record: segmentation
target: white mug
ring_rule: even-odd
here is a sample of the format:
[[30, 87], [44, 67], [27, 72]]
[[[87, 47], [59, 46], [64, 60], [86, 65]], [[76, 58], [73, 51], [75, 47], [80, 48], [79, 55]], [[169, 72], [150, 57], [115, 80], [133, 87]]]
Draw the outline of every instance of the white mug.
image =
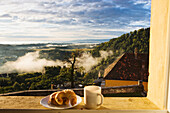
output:
[[91, 109], [96, 109], [100, 107], [100, 105], [104, 104], [103, 103], [103, 99], [104, 101], [103, 96], [101, 93], [101, 87], [97, 86], [85, 86], [84, 89], [84, 103], [86, 108]]

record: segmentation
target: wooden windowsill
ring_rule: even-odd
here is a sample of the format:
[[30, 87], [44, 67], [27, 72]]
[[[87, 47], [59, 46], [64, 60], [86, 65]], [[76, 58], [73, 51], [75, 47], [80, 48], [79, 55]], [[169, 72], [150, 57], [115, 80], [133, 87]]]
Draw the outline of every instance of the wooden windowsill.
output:
[[[147, 98], [145, 97], [105, 97], [104, 100], [104, 104], [98, 109], [96, 110], [99, 111], [104, 110], [108, 111], [117, 110], [155, 110], [159, 111], [160, 109]], [[5, 110], [7, 113], [7, 111], [11, 111], [14, 112], [14, 111], [18, 112], [18, 110], [22, 111], [23, 110], [29, 110], [34, 111], [38, 110], [43, 111], [56, 111], [46, 108], [41, 105], [40, 104], [40, 100], [45, 96], [0, 96], [0, 112]], [[89, 112], [91, 110], [85, 109], [83, 100], [83, 96], [82, 98], [82, 102], [79, 105], [74, 108], [66, 110], [63, 110], [63, 113], [65, 111], [79, 111], [77, 112], [83, 111], [87, 111]], [[60, 113], [62, 112], [62, 110], [60, 110]], [[97, 111], [95, 110], [94, 110], [92, 111]]]

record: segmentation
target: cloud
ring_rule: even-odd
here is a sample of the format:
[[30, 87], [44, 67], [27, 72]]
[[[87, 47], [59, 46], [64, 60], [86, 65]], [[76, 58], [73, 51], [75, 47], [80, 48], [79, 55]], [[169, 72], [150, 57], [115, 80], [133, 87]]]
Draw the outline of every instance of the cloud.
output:
[[148, 24], [149, 26], [150, 22], [141, 20], [139, 21], [131, 21], [129, 25], [134, 26], [142, 26], [140, 27], [148, 26], [149, 28]]
[[[54, 60], [40, 59], [39, 56], [39, 51], [35, 51], [37, 52], [30, 52], [26, 54], [25, 55], [20, 57], [15, 61], [10, 61], [6, 62], [3, 66], [0, 67], [0, 73], [9, 73], [16, 72], [20, 73], [27, 72], [42, 72], [45, 66], [64, 66], [69, 67], [70, 65], [69, 63], [60, 61], [61, 60], [52, 61]], [[83, 66], [84, 67], [86, 72], [90, 70], [93, 66], [97, 65], [102, 59], [106, 59], [107, 57], [112, 55], [113, 53], [112, 51], [106, 52], [108, 51], [100, 51], [100, 53], [101, 57], [94, 58], [90, 53], [86, 53], [84, 52], [81, 57], [76, 58], [76, 66], [79, 67]]]
[[0, 16], [0, 18], [11, 18], [11, 15], [9, 14], [4, 14]]
[[82, 2], [88, 3], [101, 2], [103, 0], [82, 0]]
[[18, 58], [16, 61], [9, 61], [2, 66], [0, 68], [0, 73], [6, 73], [17, 72], [21, 73], [26, 72], [42, 72], [45, 65], [46, 66], [58, 66], [56, 65], [64, 66], [65, 64], [61, 61], [57, 60], [55, 61], [43, 59], [39, 59], [39, 52], [30, 52], [23, 56]]
[[[1, 9], [0, 16], [0, 30], [4, 32], [0, 35], [7, 36], [7, 40], [12, 40], [8, 38], [14, 36], [12, 35], [18, 34], [15, 36], [20, 36], [19, 34], [26, 36], [25, 39], [28, 39], [29, 34], [34, 36], [35, 40], [45, 34], [48, 40], [58, 40], [58, 38], [69, 38], [68, 34], [70, 33], [70, 38], [77, 37], [85, 37], [84, 33], [80, 31], [85, 31], [89, 35], [85, 38], [91, 38], [96, 37], [101, 38], [107, 36], [104, 38], [113, 38], [109, 35], [113, 35], [119, 36], [123, 33], [129, 32], [126, 28], [134, 29], [138, 27], [148, 27], [150, 22], [150, 4], [151, 4], [150, 0], [56, 0], [34, 0], [36, 1], [28, 0], [21, 1], [11, 0], [7, 0], [5, 1], [0, 1], [0, 6], [1, 4], [0, 11]], [[123, 30], [120, 33], [119, 29], [115, 35], [114, 32], [111, 33], [110, 29], [116, 29], [118, 28]], [[98, 34], [95, 31], [100, 28], [105, 30]], [[135, 24], [135, 22], [139, 22], [143, 24], [141, 25]], [[141, 21], [148, 23], [144, 25]], [[59, 34], [63, 32], [63, 35]], [[109, 34], [105, 34], [109, 32]]]
[[146, 9], [150, 9], [151, 7], [151, 0], [133, 0], [135, 6], [136, 5], [143, 5], [143, 8]]
[[113, 52], [112, 51], [106, 52], [108, 51], [99, 51], [99, 52], [101, 56], [102, 57], [98, 57], [94, 58], [93, 55], [92, 57], [90, 53], [86, 53], [84, 52], [81, 57], [77, 58], [77, 64], [80, 68], [81, 66], [84, 67], [86, 72], [88, 72], [92, 67], [96, 65], [100, 62], [102, 62], [100, 61], [104, 58], [105, 59], [109, 56], [113, 55]]

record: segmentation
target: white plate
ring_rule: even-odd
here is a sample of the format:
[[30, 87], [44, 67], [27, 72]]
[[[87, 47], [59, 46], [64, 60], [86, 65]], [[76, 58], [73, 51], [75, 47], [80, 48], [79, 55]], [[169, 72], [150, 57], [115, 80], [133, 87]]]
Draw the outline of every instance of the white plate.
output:
[[77, 103], [74, 105], [72, 106], [69, 102], [69, 105], [65, 105], [57, 106], [50, 104], [48, 104], [49, 98], [51, 96], [46, 96], [45, 98], [41, 99], [40, 104], [47, 108], [56, 109], [66, 109], [74, 107], [81, 103], [82, 100], [80, 96], [76, 95], [77, 99]]

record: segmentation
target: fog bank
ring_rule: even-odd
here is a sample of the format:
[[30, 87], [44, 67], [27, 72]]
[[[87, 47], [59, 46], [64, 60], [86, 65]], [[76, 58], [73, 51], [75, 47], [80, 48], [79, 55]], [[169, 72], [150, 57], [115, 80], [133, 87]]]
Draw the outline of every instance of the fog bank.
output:
[[[66, 67], [70, 65], [69, 63], [63, 62], [59, 60], [53, 61], [54, 60], [50, 60], [44, 59], [46, 58], [40, 59], [39, 56], [40, 56], [38, 51], [34, 52], [30, 52], [26, 54], [25, 55], [20, 57], [15, 61], [10, 61], [6, 62], [3, 66], [0, 67], [0, 73], [9, 73], [16, 72], [20, 73], [27, 72], [42, 72], [45, 66], [66, 66]], [[84, 68], [86, 72], [90, 70], [93, 66], [97, 65], [103, 58], [105, 59], [109, 56], [113, 54], [113, 52], [111, 51], [108, 52], [104, 51], [100, 51], [100, 53], [101, 57], [97, 57], [95, 58], [89, 53], [84, 52], [81, 56], [81, 57], [76, 58], [76, 67], [84, 67]]]

